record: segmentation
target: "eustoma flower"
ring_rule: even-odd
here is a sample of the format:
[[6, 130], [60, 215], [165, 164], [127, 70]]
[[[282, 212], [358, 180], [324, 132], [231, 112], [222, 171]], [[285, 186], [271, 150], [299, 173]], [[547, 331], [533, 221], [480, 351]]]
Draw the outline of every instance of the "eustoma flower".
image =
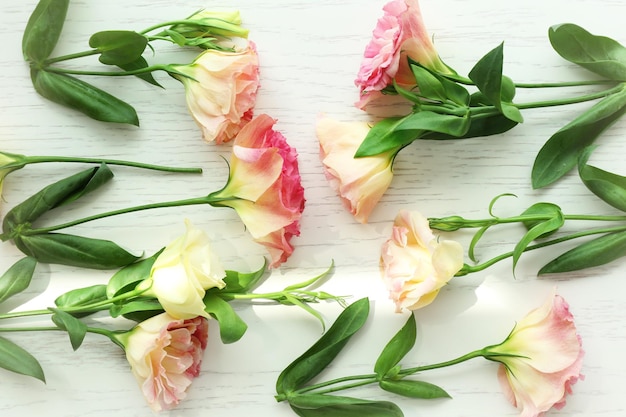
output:
[[230, 207], [236, 210], [256, 242], [266, 246], [272, 258], [271, 267], [275, 267], [286, 261], [293, 251], [291, 238], [300, 234], [300, 220], [305, 203], [304, 193], [299, 172], [296, 150], [289, 146], [284, 136], [272, 128], [276, 121], [264, 113], [255, 118], [243, 128], [234, 141], [230, 165], [230, 174], [228, 182], [223, 189], [209, 195], [213, 205]]
[[204, 139], [208, 141], [214, 141], [218, 144], [230, 141], [246, 123], [252, 119], [257, 92], [259, 85], [259, 63], [255, 44], [250, 41], [244, 48], [233, 51], [226, 51], [209, 49], [199, 55], [192, 64], [175, 66], [173, 76], [180, 80], [185, 87], [187, 104], [191, 115], [202, 130]]
[[463, 248], [457, 241], [438, 239], [432, 232], [429, 226], [428, 220], [419, 213], [401, 210], [396, 217], [394, 222], [391, 236], [383, 245], [381, 251], [380, 268], [383, 279], [389, 291], [390, 297], [395, 303], [398, 313], [404, 309], [413, 310], [426, 306], [434, 300], [442, 287], [463, 267]]
[[581, 376], [582, 359], [584, 354], [581, 344], [581, 339], [578, 334], [567, 302], [560, 295], [553, 295], [540, 307], [530, 312], [525, 318], [518, 322], [511, 333], [503, 343], [485, 348], [485, 358], [499, 362], [498, 378], [507, 398], [515, 406], [520, 409], [522, 417], [532, 417], [539, 416], [553, 407], [560, 409], [565, 405], [565, 396], [571, 393], [571, 387]]
[[199, 316], [209, 317], [203, 300], [206, 290], [213, 288], [225, 288], [223, 278], [227, 275], [216, 254], [211, 249], [209, 238], [202, 230], [194, 228], [187, 220], [186, 224], [187, 228], [186, 233], [173, 241], [159, 254], [152, 267], [150, 278], [139, 286], [150, 286], [144, 295], [152, 295], [156, 297], [163, 308], [171, 316], [177, 319], [187, 319]]
[[124, 347], [127, 359], [144, 395], [147, 402], [154, 411], [166, 410], [175, 407], [186, 395], [186, 391], [200, 372], [200, 367], [207, 344], [208, 334], [208, 320], [202, 316], [189, 319], [176, 319], [165, 313], [152, 317], [140, 323], [131, 330], [114, 336], [118, 342]]
[[317, 136], [320, 147], [320, 157], [324, 167], [325, 174], [331, 185], [340, 196], [345, 207], [352, 213], [356, 220], [362, 223], [366, 223], [372, 211], [389, 186], [393, 177], [392, 166], [398, 148], [372, 157], [354, 158], [354, 154], [369, 131], [369, 125], [364, 122], [340, 122], [324, 116], [317, 123]]
[[395, 81], [401, 85], [411, 85], [415, 84], [407, 59], [407, 56], [427, 68], [444, 73], [453, 74], [453, 70], [443, 63], [435, 49], [422, 20], [422, 16], [417, 0], [392, 0], [383, 7], [384, 15], [378, 21], [371, 40], [365, 49], [364, 56], [355, 84], [360, 90], [360, 99], [356, 105], [362, 109], [373, 99], [380, 96], [380, 92]]

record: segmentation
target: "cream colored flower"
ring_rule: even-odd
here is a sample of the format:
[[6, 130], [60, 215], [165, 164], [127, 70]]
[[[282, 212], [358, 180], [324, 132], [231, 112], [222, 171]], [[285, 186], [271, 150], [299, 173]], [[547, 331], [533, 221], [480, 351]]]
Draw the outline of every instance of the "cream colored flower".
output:
[[436, 297], [441, 289], [463, 266], [463, 248], [458, 242], [450, 240], [439, 240], [432, 232], [429, 226], [428, 220], [419, 213], [414, 211], [401, 210], [395, 219], [391, 237], [382, 246], [380, 262], [380, 268], [383, 279], [389, 291], [390, 297], [395, 303], [397, 312], [404, 310], [414, 310], [430, 304]]

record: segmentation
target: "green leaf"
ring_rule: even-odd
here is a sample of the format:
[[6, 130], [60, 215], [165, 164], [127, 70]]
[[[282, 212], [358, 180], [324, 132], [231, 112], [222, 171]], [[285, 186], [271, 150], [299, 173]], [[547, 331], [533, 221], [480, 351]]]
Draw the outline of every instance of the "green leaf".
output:
[[140, 322], [164, 311], [160, 303], [155, 298], [138, 298], [131, 301], [120, 304], [116, 304], [110, 307], [109, 311], [111, 316], [115, 318], [116, 317], [123, 316], [128, 319]]
[[297, 395], [289, 398], [289, 402], [295, 413], [302, 417], [403, 417], [403, 413], [398, 406], [391, 402], [385, 401], [374, 401], [342, 396], [315, 394], [307, 394], [303, 395]]
[[[545, 202], [541, 202], [532, 205], [521, 214], [523, 216], [537, 216], [550, 216], [555, 217], [562, 216], [562, 212], [561, 208], [557, 205], [553, 203]], [[529, 230], [544, 221], [542, 220], [527, 220], [522, 222], [528, 231]], [[540, 236], [541, 238], [545, 237], [557, 231], [556, 230], [552, 230]]]
[[228, 344], [238, 341], [245, 333], [248, 326], [236, 313], [230, 304], [226, 301], [222, 299], [217, 295], [213, 293], [207, 293], [204, 298], [205, 310], [208, 313], [218, 321], [220, 326], [220, 336], [223, 343]]
[[532, 171], [532, 185], [534, 189], [542, 188], [556, 181], [576, 166], [578, 159], [585, 149], [592, 144], [599, 135], [614, 122], [623, 115], [626, 108], [626, 83], [620, 92], [607, 96], [557, 132], [543, 145], [535, 159]]
[[112, 269], [121, 267], [136, 261], [139, 257], [131, 254], [111, 241], [58, 233], [48, 233], [43, 234], [15, 237], [15, 244], [21, 251], [43, 263], [52, 263], [96, 269]]
[[415, 78], [419, 91], [419, 95], [425, 98], [436, 101], [446, 102], [447, 98], [446, 90], [442, 82], [429, 70], [418, 64], [411, 64], [410, 67]]
[[28, 288], [35, 270], [37, 263], [36, 259], [32, 257], [26, 257], [19, 260], [10, 267], [0, 278], [0, 303], [14, 295], [19, 293]]
[[77, 110], [98, 121], [129, 124], [139, 126], [138, 116], [134, 108], [129, 104], [90, 84], [72, 76], [41, 70], [32, 69], [31, 78], [36, 91], [47, 99], [67, 107]]
[[579, 176], [588, 189], [608, 204], [622, 211], [626, 211], [626, 177], [611, 173], [587, 164], [592, 151], [591, 147], [584, 151], [579, 159], [578, 166]]
[[241, 272], [226, 270], [226, 276], [223, 280], [226, 285], [223, 289], [213, 288], [209, 290], [209, 292], [242, 293], [250, 292], [257, 286], [267, 269], [267, 261], [264, 257], [264, 262], [261, 268], [256, 271], [248, 273], [241, 273]]
[[538, 223], [528, 230], [516, 245], [513, 251], [512, 259], [513, 265], [513, 270], [514, 270], [522, 254], [530, 243], [541, 236], [545, 236], [562, 227], [565, 221], [562, 212], [559, 210], [553, 217], [548, 220]]
[[45, 383], [45, 376], [40, 364], [32, 355], [22, 348], [7, 339], [0, 337], [0, 367], [7, 370], [20, 374], [33, 377]]
[[40, 0], [30, 17], [26, 26], [22, 40], [22, 49], [25, 60], [36, 62], [41, 62], [49, 57], [56, 45], [60, 36], [65, 20], [69, 4], [69, 0]]
[[111, 298], [135, 288], [137, 284], [149, 278], [151, 273], [152, 267], [157, 258], [163, 250], [163, 248], [150, 257], [143, 259], [125, 266], [114, 274], [109, 281], [106, 287], [106, 297]]
[[[148, 63], [145, 58], [140, 57], [133, 61], [122, 64], [117, 64], [120, 68], [126, 71], [133, 71], [143, 69], [149, 67]], [[141, 73], [135, 74], [135, 76], [151, 84], [162, 88], [161, 84], [157, 82], [151, 72]]]
[[492, 114], [482, 114], [470, 116], [470, 123], [469, 128], [465, 134], [457, 137], [436, 132], [429, 132], [421, 137], [424, 139], [441, 140], [458, 139], [462, 139], [478, 137], [483, 137], [495, 135], [503, 133], [515, 127], [518, 123], [510, 119], [499, 113]]
[[368, 298], [362, 298], [345, 308], [325, 334], [305, 352], [285, 368], [278, 377], [276, 385], [277, 393], [281, 394], [290, 392], [304, 385], [326, 368], [345, 346], [349, 340], [364, 324], [369, 314], [369, 302]]
[[100, 55], [99, 59], [101, 63], [109, 65], [121, 65], [133, 62], [140, 58], [144, 51], [148, 43], [148, 39], [144, 36], [134, 31], [118, 30], [104, 31], [98, 32], [92, 35], [89, 40], [89, 46], [99, 51]]
[[475, 255], [475, 248], [479, 241], [489, 228], [491, 226], [489, 225], [480, 228], [474, 235], [471, 240], [468, 250], [468, 256], [473, 262], [477, 262], [477, 258]]
[[503, 43], [489, 52], [479, 60], [469, 73], [469, 77], [476, 85], [487, 101], [493, 105], [508, 119], [517, 123], [521, 123], [523, 118], [519, 109], [509, 102], [515, 96], [514, 85], [509, 78], [503, 76], [503, 53], [504, 45]]
[[396, 152], [404, 146], [419, 138], [423, 131], [399, 130], [395, 128], [405, 119], [398, 117], [390, 117], [382, 120], [374, 124], [357, 150], [355, 154], [356, 158], [376, 155], [391, 151]]
[[538, 273], [539, 275], [574, 271], [606, 264], [618, 259], [626, 255], [626, 231], [609, 233], [582, 244], [568, 251], [551, 261], [540, 269]]
[[470, 120], [468, 115], [462, 116], [456, 116], [438, 113], [430, 111], [421, 111], [410, 114], [403, 118], [402, 122], [395, 127], [396, 130], [422, 131], [421, 130], [437, 132], [452, 135], [450, 136], [459, 137], [467, 133], [470, 125]]
[[62, 308], [83, 306], [97, 302], [107, 300], [106, 290], [106, 286], [102, 284], [98, 284], [90, 286], [71, 290], [57, 297], [54, 302], [57, 307]]
[[107, 165], [103, 164], [98, 167], [91, 168], [72, 175], [47, 186], [10, 210], [6, 215], [3, 221], [3, 232], [9, 234], [14, 231], [19, 226], [28, 223], [32, 223], [45, 213], [52, 209], [75, 200], [96, 189], [111, 179], [113, 175]]
[[450, 398], [450, 395], [445, 390], [438, 386], [427, 382], [414, 380], [390, 380], [386, 379], [379, 382], [380, 387], [384, 390], [390, 392], [403, 396], [411, 398], [427, 399], [444, 398]]
[[416, 340], [416, 324], [414, 315], [411, 314], [402, 328], [401, 328], [387, 344], [379, 356], [374, 367], [374, 371], [380, 379], [384, 378], [391, 369], [396, 366], [413, 347]]
[[561, 57], [586, 69], [609, 79], [620, 81], [626, 81], [626, 48], [615, 40], [607, 37], [594, 35], [574, 24], [568, 23], [552, 26], [549, 30], [549, 38], [553, 48]]
[[87, 333], [87, 328], [86, 324], [70, 314], [60, 309], [53, 308], [51, 309], [54, 313], [51, 318], [57, 327], [68, 332], [71, 344], [74, 351], [78, 349], [82, 343]]

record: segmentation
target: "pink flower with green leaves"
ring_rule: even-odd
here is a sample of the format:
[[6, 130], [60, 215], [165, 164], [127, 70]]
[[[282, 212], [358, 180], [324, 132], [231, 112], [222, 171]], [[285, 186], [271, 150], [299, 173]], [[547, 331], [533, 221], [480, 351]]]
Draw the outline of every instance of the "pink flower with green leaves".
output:
[[242, 127], [252, 119], [259, 83], [259, 63], [255, 44], [250, 41], [244, 48], [233, 51], [225, 51], [213, 49], [208, 49], [201, 53], [192, 64], [173, 66], [171, 74], [182, 82], [185, 87], [188, 108], [192, 116], [202, 131], [204, 139], [209, 142], [214, 141], [218, 144], [228, 142], [234, 138]]
[[192, 382], [200, 373], [200, 368], [208, 338], [208, 320], [202, 316], [190, 319], [175, 319], [165, 312], [152, 317], [140, 323], [128, 332], [117, 334], [115, 338], [124, 348], [133, 374], [140, 385], [143, 394], [150, 407], [155, 411], [160, 411], [174, 408], [180, 401], [186, 397], [186, 392]]
[[300, 221], [305, 204], [304, 189], [301, 184], [296, 150], [289, 145], [284, 136], [273, 128], [276, 121], [267, 115], [263, 114], [253, 119], [243, 128], [234, 141], [230, 162], [230, 175], [226, 186], [221, 190], [211, 194], [212, 204], [218, 206], [227, 206], [235, 209], [255, 241], [265, 246], [271, 255], [270, 267], [276, 267], [285, 262], [293, 252], [292, 237], [300, 235]]
[[328, 117], [322, 117], [317, 121], [316, 132], [320, 147], [320, 158], [322, 162], [325, 174], [331, 186], [339, 195], [343, 204], [359, 223], [367, 223], [369, 216], [391, 183], [393, 176], [392, 168], [393, 160], [399, 149], [392, 150], [373, 156], [358, 158], [354, 158], [355, 153], [370, 130], [369, 125], [365, 122], [341, 122]]
[[532, 417], [541, 416], [553, 407], [560, 410], [565, 404], [565, 396], [572, 393], [572, 385], [582, 378], [581, 371], [584, 352], [568, 303], [560, 296], [553, 293], [542, 306], [530, 312], [526, 317], [519, 321], [503, 343], [485, 348], [485, 358], [499, 362], [498, 379], [508, 400], [521, 411], [521, 417]]
[[419, 5], [417, 0], [392, 0], [383, 7], [384, 15], [378, 21], [373, 33], [372, 38], [365, 50], [363, 59], [355, 83], [360, 92], [360, 99], [356, 104], [357, 108], [364, 109], [370, 101], [381, 96], [381, 90], [392, 84], [394, 79], [402, 86], [412, 86], [416, 84], [408, 63], [408, 57], [429, 69], [447, 74], [454, 74], [454, 71], [441, 60], [425, 27]]

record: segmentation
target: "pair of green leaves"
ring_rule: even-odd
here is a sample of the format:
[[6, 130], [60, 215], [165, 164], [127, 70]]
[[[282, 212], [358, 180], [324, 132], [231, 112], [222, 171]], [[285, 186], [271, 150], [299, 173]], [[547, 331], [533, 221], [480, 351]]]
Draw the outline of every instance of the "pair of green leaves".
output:
[[91, 168], [65, 178], [47, 186], [10, 210], [3, 220], [3, 240], [12, 239], [18, 248], [26, 255], [34, 258], [43, 263], [54, 263], [98, 269], [111, 269], [120, 267], [135, 261], [139, 258], [109, 240], [95, 239], [68, 234], [48, 232], [38, 233], [32, 229], [32, 224], [38, 220], [42, 215], [60, 206], [70, 203], [99, 188], [113, 178], [113, 174], [107, 165], [103, 164], [98, 167]]
[[[373, 401], [350, 397], [315, 393], [306, 389], [309, 382], [323, 371], [335, 358], [347, 344], [350, 339], [365, 323], [369, 314], [369, 300], [365, 298], [353, 303], [344, 310], [325, 334], [304, 353], [285, 368], [278, 377], [276, 384], [277, 397], [286, 399], [295, 413], [302, 417], [315, 417], [330, 416], [343, 417], [347, 416], [362, 417], [402, 417], [403, 413], [395, 403], [384, 401]], [[437, 386], [421, 381], [404, 380], [398, 362], [414, 347], [416, 336], [415, 316], [411, 315], [404, 326], [388, 343], [376, 361], [372, 378], [373, 382], [377, 382], [382, 389], [397, 394], [413, 398], [433, 398], [448, 397], [447, 393]], [[304, 393], [298, 392], [304, 388]]]
[[397, 93], [415, 104], [413, 112], [403, 117], [395, 117], [383, 119], [372, 127], [357, 151], [354, 157], [365, 157], [390, 152], [395, 153], [415, 140], [420, 139], [444, 140], [449, 139], [461, 139], [493, 135], [505, 132], [523, 121], [520, 111], [512, 102], [515, 95], [515, 87], [512, 81], [503, 75], [503, 45], [501, 44], [481, 58], [469, 73], [470, 80], [475, 84], [479, 91], [472, 95], [459, 83], [462, 79], [454, 75], [441, 75], [413, 61], [409, 62], [417, 86], [418, 92], [407, 91], [397, 85], [393, 86]]
[[626, 48], [614, 40], [607, 37], [594, 35], [574, 24], [555, 25], [549, 29], [549, 39], [555, 51], [565, 59], [601, 76], [620, 83], [613, 92], [580, 115], [553, 135], [540, 150], [535, 160], [532, 171], [532, 184], [534, 188], [542, 188], [556, 181], [576, 166], [578, 159], [603, 131], [623, 115], [626, 110]]
[[[72, 76], [56, 72], [48, 66], [47, 62], [60, 38], [69, 5], [69, 0], [40, 0], [27, 23], [22, 40], [22, 47], [24, 58], [31, 63], [31, 79], [36, 91], [42, 96], [54, 102], [80, 111], [96, 120], [139, 125], [138, 117], [134, 108], [125, 102], [92, 85]], [[90, 40], [90, 44], [100, 56], [100, 61], [105, 64], [116, 65], [126, 70], [146, 68], [147, 64], [141, 56], [147, 44], [147, 39], [142, 35], [129, 31], [109, 31], [96, 34]], [[147, 81], [158, 84], [149, 74], [141, 77]]]

